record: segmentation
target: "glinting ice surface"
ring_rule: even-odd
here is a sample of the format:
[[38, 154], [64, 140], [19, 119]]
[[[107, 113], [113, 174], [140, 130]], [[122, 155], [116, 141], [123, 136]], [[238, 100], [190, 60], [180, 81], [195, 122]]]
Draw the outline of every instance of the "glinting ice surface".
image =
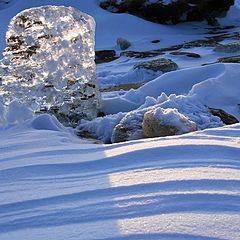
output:
[[10, 22], [6, 36], [6, 40], [7, 46], [4, 51], [4, 57], [0, 64], [0, 79], [3, 83], [2, 87], [3, 91], [4, 102], [7, 106], [12, 100], [17, 99], [22, 103], [26, 104], [36, 112], [50, 112], [56, 115], [60, 121], [67, 125], [75, 126], [80, 119], [92, 119], [96, 117], [100, 104], [100, 95], [95, 74], [94, 51], [94, 42], [95, 22], [92, 17], [79, 11], [71, 7], [57, 6], [45, 6], [25, 10], [14, 17]]

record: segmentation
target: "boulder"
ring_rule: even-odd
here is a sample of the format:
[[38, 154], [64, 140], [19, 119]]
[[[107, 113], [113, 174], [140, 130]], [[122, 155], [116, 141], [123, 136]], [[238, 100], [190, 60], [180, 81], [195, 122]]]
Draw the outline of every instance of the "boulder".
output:
[[123, 142], [131, 140], [141, 139], [145, 136], [143, 136], [142, 125], [143, 117], [146, 110], [142, 109], [143, 110], [135, 110], [128, 113], [127, 113], [115, 127], [112, 134], [111, 141], [112, 143], [116, 143]]
[[194, 131], [198, 129], [197, 125], [186, 116], [180, 113], [177, 109], [167, 108], [165, 109], [158, 106], [154, 107], [139, 109], [127, 113], [115, 127], [112, 134], [111, 141], [113, 143], [124, 142], [126, 141], [140, 139], [148, 137], [152, 137], [169, 136], [186, 133]]
[[124, 50], [128, 49], [131, 45], [131, 43], [127, 40], [123, 38], [118, 38], [117, 41], [117, 46], [118, 46], [120, 50]]
[[98, 64], [108, 62], [110, 62], [117, 59], [118, 57], [117, 58], [115, 50], [100, 50], [95, 52], [95, 63]]
[[123, 124], [118, 124], [114, 129], [111, 140], [112, 143], [116, 143], [128, 141], [130, 136], [131, 129], [126, 128]]
[[145, 69], [155, 71], [160, 71], [164, 73], [177, 70], [178, 69], [178, 65], [170, 59], [161, 58], [159, 59], [149, 61], [134, 65], [133, 69]]
[[218, 25], [216, 17], [221, 17], [225, 15], [229, 9], [234, 3], [234, 0], [189, 0], [177, 0], [167, 1], [157, 0], [153, 1], [145, 0], [101, 0], [100, 5], [102, 8], [112, 12], [118, 13], [122, 13], [126, 12], [143, 18], [154, 22], [166, 24], [176, 24], [181, 22], [194, 21], [201, 21], [206, 20], [211, 25]]
[[143, 128], [143, 132], [145, 137], [160, 137], [176, 135], [196, 131], [197, 129], [197, 125], [187, 117], [183, 114], [179, 113], [177, 109], [167, 109], [157, 108], [146, 112], [144, 115], [143, 124], [142, 123]]

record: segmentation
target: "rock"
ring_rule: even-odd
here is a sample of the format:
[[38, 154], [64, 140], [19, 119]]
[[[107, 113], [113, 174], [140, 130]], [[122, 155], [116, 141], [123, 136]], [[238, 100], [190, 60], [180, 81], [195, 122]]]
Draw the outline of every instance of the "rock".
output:
[[219, 45], [218, 41], [214, 39], [199, 39], [201, 40], [196, 40], [189, 42], [183, 44], [182, 46], [183, 48], [187, 48], [190, 49], [188, 48], [201, 47], [215, 47]]
[[110, 62], [117, 59], [118, 57], [117, 58], [115, 50], [99, 50], [101, 51], [96, 51], [95, 54], [95, 62], [98, 64], [108, 62]]
[[176, 70], [178, 69], [178, 65], [170, 59], [161, 58], [159, 59], [149, 61], [134, 65], [133, 69], [145, 69], [155, 71], [160, 71], [164, 73]]
[[127, 40], [123, 38], [118, 38], [117, 41], [117, 45], [121, 50], [125, 50], [129, 48], [131, 45], [131, 43]]
[[197, 125], [193, 122], [187, 117], [177, 111], [177, 109], [167, 109], [157, 108], [147, 112], [144, 114], [143, 125], [143, 132], [145, 137], [160, 137], [176, 135], [190, 132], [198, 130], [197, 129]]
[[240, 63], [240, 55], [236, 56], [227, 57], [219, 58], [217, 62], [226, 63]]
[[216, 52], [229, 53], [235, 53], [240, 51], [240, 43], [238, 42], [234, 43], [224, 44], [222, 44], [214, 48], [215, 53]]
[[145, 0], [100, 0], [100, 6], [104, 9], [113, 12], [121, 13], [126, 12], [143, 18], [154, 22], [166, 24], [176, 24], [181, 22], [196, 21], [201, 21], [206, 20], [210, 25], [217, 26], [218, 24], [216, 17], [220, 17], [225, 16], [230, 7], [234, 4], [234, 0], [189, 0], [177, 0], [167, 1], [157, 0], [153, 1]]
[[198, 54], [189, 52], [172, 52], [169, 54], [176, 56], [185, 56], [193, 58], [198, 58], [202, 57]]
[[168, 136], [186, 133], [189, 132], [196, 131], [198, 128], [196, 124], [183, 114], [179, 113], [177, 109], [173, 109], [169, 108], [165, 109], [157, 106], [154, 107], [139, 109], [130, 112], [125, 115], [115, 127], [112, 134], [111, 141], [113, 143], [122, 142], [132, 140], [141, 139], [145, 137], [149, 137]]
[[29, 107], [37, 113], [43, 113], [47, 112], [53, 114], [65, 125], [75, 127], [80, 119], [92, 119], [96, 117], [100, 108], [101, 97], [95, 74], [94, 49], [94, 41], [95, 23], [92, 17], [71, 7], [57, 6], [44, 6], [25, 10], [15, 16], [10, 22], [6, 36], [6, 47], [4, 51], [4, 57], [0, 64], [0, 79], [4, 79], [3, 83], [4, 99], [6, 105], [14, 99], [17, 99]]
[[128, 141], [131, 134], [130, 135], [131, 129], [126, 128], [124, 125], [120, 124], [118, 124], [114, 129], [111, 140], [112, 143], [116, 143]]
[[121, 53], [120, 56], [125, 56], [133, 58], [145, 58], [157, 56], [162, 54], [164, 54], [157, 50], [153, 50], [151, 51], [146, 51], [142, 52], [134, 51], [126, 51]]
[[159, 40], [152, 40], [151, 43], [159, 43], [161, 41]]
[[112, 143], [116, 143], [123, 142], [131, 140], [141, 139], [145, 136], [143, 136], [142, 125], [143, 117], [146, 110], [144, 109], [142, 110], [135, 110], [128, 113], [127, 113], [115, 127], [112, 134], [111, 141]]
[[220, 118], [224, 124], [229, 125], [239, 123], [239, 121], [232, 115], [228, 113], [221, 109], [208, 108], [210, 109], [208, 110], [212, 113], [211, 114]]

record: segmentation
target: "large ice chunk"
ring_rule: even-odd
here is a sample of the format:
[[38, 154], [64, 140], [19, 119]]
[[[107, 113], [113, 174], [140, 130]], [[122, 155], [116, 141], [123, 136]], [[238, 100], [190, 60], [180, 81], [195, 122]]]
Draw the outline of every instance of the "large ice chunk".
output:
[[7, 106], [14, 98], [27, 105], [36, 112], [48, 112], [52, 113], [62, 122], [66, 125], [76, 126], [80, 119], [92, 119], [96, 117], [100, 106], [100, 94], [95, 74], [94, 51], [94, 42], [95, 22], [92, 17], [71, 7], [57, 6], [44, 6], [25, 10], [14, 17], [10, 22], [6, 36], [6, 42], [7, 46], [3, 52], [4, 57], [0, 64], [0, 82], [2, 79], [3, 98]]

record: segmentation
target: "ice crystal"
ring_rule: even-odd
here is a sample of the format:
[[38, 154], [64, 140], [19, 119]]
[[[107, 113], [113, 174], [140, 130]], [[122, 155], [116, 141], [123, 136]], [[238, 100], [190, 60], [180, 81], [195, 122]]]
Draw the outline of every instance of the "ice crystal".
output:
[[3, 52], [4, 57], [0, 64], [0, 82], [2, 79], [2, 88], [5, 106], [16, 99], [27, 105], [37, 113], [46, 112], [53, 113], [62, 122], [66, 125], [76, 126], [80, 119], [92, 119], [96, 117], [100, 106], [100, 94], [95, 74], [94, 51], [94, 41], [95, 23], [92, 17], [77, 10], [71, 7], [57, 6], [45, 6], [25, 10], [14, 17], [10, 22], [6, 36], [6, 42], [7, 46]]

